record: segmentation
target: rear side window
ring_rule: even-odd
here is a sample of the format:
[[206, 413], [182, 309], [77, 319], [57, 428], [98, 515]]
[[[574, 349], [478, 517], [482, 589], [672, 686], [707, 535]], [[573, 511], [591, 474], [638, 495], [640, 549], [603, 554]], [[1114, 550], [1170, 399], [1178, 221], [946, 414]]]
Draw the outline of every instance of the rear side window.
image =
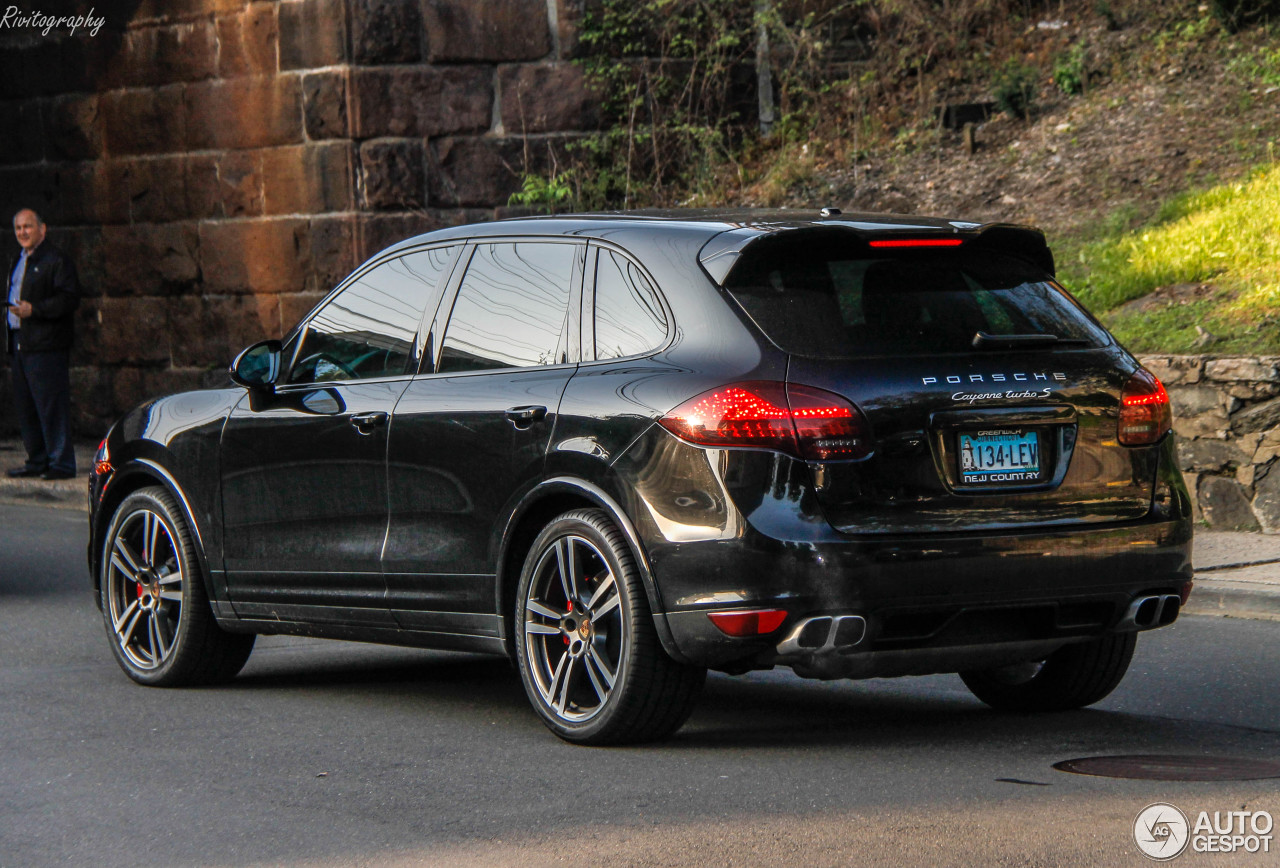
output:
[[1079, 345], [1100, 346], [1107, 342], [1106, 334], [1039, 268], [1018, 258], [991, 251], [913, 251], [883, 256], [852, 256], [831, 245], [772, 245], [752, 255], [752, 249], [726, 278], [726, 288], [761, 329], [781, 349], [801, 356], [843, 358], [866, 355], [918, 355], [973, 351], [975, 335], [1052, 335]]
[[595, 351], [597, 359], [611, 359], [642, 354], [659, 348], [667, 338], [667, 319], [656, 290], [647, 278], [633, 262], [608, 250], [601, 249], [598, 257], [595, 285]]
[[478, 244], [460, 286], [444, 336], [439, 372], [455, 372], [550, 365], [566, 361], [568, 306], [579, 244], [537, 242]]

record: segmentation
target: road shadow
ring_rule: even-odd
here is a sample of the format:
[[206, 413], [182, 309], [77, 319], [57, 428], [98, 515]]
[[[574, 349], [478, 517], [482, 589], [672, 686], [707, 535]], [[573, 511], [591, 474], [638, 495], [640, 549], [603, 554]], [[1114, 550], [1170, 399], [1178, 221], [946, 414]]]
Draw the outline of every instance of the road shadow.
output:
[[957, 678], [954, 686], [944, 683], [955, 676], [931, 676], [927, 686], [914, 679], [819, 682], [793, 678], [765, 682], [712, 677], [691, 720], [671, 740], [669, 748], [687, 750], [787, 747], [820, 748], [855, 746], [873, 750], [918, 745], [962, 751], [980, 750], [995, 745], [1087, 747], [1102, 745], [1160, 745], [1179, 742], [1189, 751], [1212, 750], [1227, 741], [1254, 740], [1265, 752], [1280, 749], [1280, 732], [1241, 726], [1173, 719], [1126, 710], [1098, 706], [1056, 713], [1012, 713], [993, 710], [964, 692]]
[[[1182, 744], [1188, 752], [1213, 752], [1227, 742], [1247, 743], [1267, 752], [1280, 752], [1280, 732], [1245, 727], [1165, 718], [1135, 710], [1098, 707], [1058, 713], [1033, 714], [996, 712], [968, 695], [953, 676], [825, 682], [802, 679], [787, 672], [778, 671], [739, 678], [712, 673], [690, 720], [673, 737], [656, 744], [621, 750], [729, 754], [742, 749], [816, 750], [845, 747], [878, 751], [928, 746], [928, 750], [989, 751], [997, 746], [1054, 750], [1062, 760], [1095, 752], [1166, 750], [1170, 743]], [[372, 704], [469, 717], [477, 727], [495, 717], [522, 716], [535, 720], [516, 670], [504, 658], [403, 648], [313, 642], [297, 649], [275, 648], [226, 687], [217, 689], [249, 694], [315, 692], [359, 697]]]

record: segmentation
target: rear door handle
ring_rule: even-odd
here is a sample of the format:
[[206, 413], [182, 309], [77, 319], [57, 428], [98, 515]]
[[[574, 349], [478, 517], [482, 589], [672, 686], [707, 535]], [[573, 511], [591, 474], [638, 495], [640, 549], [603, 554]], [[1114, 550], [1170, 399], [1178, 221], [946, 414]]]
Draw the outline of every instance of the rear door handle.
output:
[[520, 406], [507, 409], [505, 413], [506, 418], [518, 429], [525, 430], [545, 417], [548, 409], [544, 406]]
[[371, 435], [376, 428], [385, 425], [389, 417], [388, 413], [381, 411], [367, 412], [350, 416], [350, 422], [361, 435]]

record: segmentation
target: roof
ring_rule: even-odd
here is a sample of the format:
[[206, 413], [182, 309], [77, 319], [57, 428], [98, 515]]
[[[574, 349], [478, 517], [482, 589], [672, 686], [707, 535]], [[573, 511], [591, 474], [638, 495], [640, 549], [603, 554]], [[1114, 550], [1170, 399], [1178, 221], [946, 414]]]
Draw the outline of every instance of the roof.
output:
[[1053, 273], [1053, 260], [1040, 230], [1008, 224], [986, 224], [941, 218], [891, 214], [845, 213], [833, 208], [820, 211], [744, 209], [679, 209], [623, 211], [522, 217], [444, 228], [397, 243], [392, 249], [448, 240], [529, 234], [586, 238], [603, 238], [652, 226], [705, 239], [698, 259], [709, 275], [720, 284], [743, 250], [758, 239], [798, 231], [847, 231], [865, 240], [884, 235], [922, 238], [945, 235], [970, 241], [982, 237], [984, 242], [1018, 250]]

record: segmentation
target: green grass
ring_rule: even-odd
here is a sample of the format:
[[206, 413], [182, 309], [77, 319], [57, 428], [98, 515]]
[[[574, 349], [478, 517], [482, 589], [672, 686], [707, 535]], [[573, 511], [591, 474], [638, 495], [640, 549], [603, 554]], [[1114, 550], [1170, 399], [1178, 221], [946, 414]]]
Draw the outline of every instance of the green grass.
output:
[[[1280, 353], [1280, 164], [1272, 163], [1243, 181], [1177, 197], [1164, 205], [1148, 224], [1132, 231], [1122, 228], [1124, 221], [1111, 221], [1112, 231], [1082, 245], [1075, 257], [1063, 263], [1062, 280], [1091, 309], [1096, 312], [1131, 350], [1143, 352], [1229, 352]], [[1141, 312], [1117, 309], [1124, 303], [1175, 284], [1210, 284], [1218, 290], [1212, 297]]]
[[1271, 87], [1280, 86], [1280, 44], [1279, 45], [1261, 46], [1255, 50], [1245, 51], [1227, 65], [1228, 71], [1236, 75], [1246, 86], [1261, 87]]

